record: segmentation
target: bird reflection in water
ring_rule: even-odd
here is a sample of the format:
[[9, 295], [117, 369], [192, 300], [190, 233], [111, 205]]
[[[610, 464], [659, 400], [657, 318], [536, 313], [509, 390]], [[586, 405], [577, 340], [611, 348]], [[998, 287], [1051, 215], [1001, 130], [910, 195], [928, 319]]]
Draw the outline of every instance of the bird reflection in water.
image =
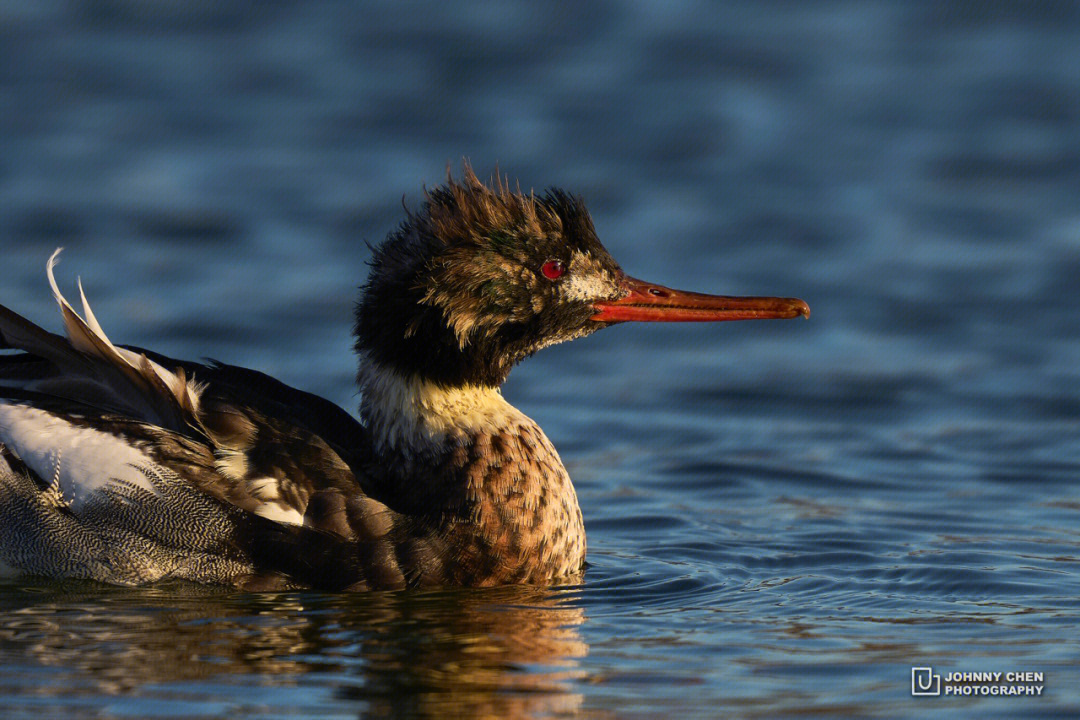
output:
[[[184, 684], [182, 696], [200, 703], [200, 682], [214, 681], [216, 689], [206, 692], [220, 698], [221, 684], [242, 686], [246, 694], [263, 702], [308, 703], [325, 691], [317, 702], [355, 706], [360, 713], [404, 712], [411, 716], [519, 717], [574, 712], [583, 701], [573, 682], [584, 676], [578, 664], [589, 649], [577, 630], [586, 617], [570, 591], [526, 586], [422, 592], [333, 595], [309, 593], [242, 594], [180, 583], [127, 589], [72, 582], [35, 584], [28, 580], [3, 596], [8, 599], [0, 609], [0, 647], [7, 667], [25, 667], [28, 674], [45, 665], [56, 672], [51, 688], [56, 696], [136, 695], [150, 703], [156, 695], [176, 701], [177, 683]], [[17, 692], [22, 684], [17, 676], [0, 679], [0, 692]]]

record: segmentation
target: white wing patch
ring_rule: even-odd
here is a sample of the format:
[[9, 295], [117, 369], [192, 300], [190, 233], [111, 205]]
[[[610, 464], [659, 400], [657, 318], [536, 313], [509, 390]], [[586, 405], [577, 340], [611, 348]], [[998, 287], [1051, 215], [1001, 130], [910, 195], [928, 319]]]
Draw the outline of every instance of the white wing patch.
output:
[[78, 513], [94, 495], [112, 486], [134, 486], [157, 494], [153, 484], [139, 468], [157, 466], [147, 454], [109, 433], [75, 425], [46, 411], [29, 406], [0, 402], [0, 442], [17, 455], [34, 473], [57, 489], [73, 512]]

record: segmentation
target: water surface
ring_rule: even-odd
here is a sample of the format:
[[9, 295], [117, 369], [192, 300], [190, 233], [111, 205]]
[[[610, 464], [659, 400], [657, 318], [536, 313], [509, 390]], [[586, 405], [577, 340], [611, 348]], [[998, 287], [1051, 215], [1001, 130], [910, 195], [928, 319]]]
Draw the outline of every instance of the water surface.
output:
[[[1066, 5], [866, 2], [445, 4], [257, 3], [194, 13], [185, 2], [0, 3], [0, 302], [58, 329], [44, 279], [44, 259], [62, 244], [61, 285], [81, 275], [99, 319], [116, 341], [256, 367], [353, 409], [350, 314], [369, 249], [402, 219], [401, 198], [412, 205], [466, 155], [483, 175], [498, 166], [524, 187], [564, 186], [586, 197], [601, 237], [629, 273], [688, 290], [802, 296], [814, 310], [810, 321], [667, 327], [620, 327], [541, 353], [516, 370], [504, 392], [550, 434], [576, 481], [589, 533], [589, 571], [581, 587], [355, 595], [249, 594], [177, 584], [135, 589], [27, 580], [0, 583], [0, 706], [5, 717], [495, 717], [1060, 716], [1080, 713], [1080, 490], [1080, 312], [1080, 16]], [[912, 665], [951, 671], [1044, 671], [1042, 698], [911, 698]]]

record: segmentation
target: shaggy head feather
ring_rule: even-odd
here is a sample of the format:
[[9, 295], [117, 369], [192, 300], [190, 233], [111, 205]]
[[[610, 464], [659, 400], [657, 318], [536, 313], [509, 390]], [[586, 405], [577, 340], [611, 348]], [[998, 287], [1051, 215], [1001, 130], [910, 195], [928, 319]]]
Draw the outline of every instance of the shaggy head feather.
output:
[[[467, 164], [460, 182], [449, 177], [446, 184], [428, 192], [420, 211], [411, 214], [374, 253], [371, 274], [357, 309], [357, 348], [364, 362], [374, 361], [407, 376], [417, 376], [448, 385], [472, 384], [500, 385], [513, 365], [542, 347], [592, 333], [604, 324], [592, 321], [594, 301], [619, 297], [622, 271], [598, 240], [590, 217], [580, 199], [555, 188], [540, 196], [512, 191], [501, 178], [484, 185]], [[565, 273], [554, 280], [545, 276], [542, 269], [550, 261], [561, 262]]]

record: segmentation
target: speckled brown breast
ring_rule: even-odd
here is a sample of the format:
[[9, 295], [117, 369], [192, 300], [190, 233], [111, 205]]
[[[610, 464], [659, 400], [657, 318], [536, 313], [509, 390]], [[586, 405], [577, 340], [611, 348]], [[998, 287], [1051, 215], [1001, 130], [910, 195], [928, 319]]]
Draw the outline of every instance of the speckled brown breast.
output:
[[398, 548], [394, 554], [409, 585], [495, 585], [517, 583], [547, 584], [562, 578], [572, 579], [583, 570], [586, 546], [582, 516], [573, 485], [555, 449], [539, 427], [528, 420], [491, 433], [453, 436], [425, 457], [411, 453], [383, 459], [383, 471], [369, 494], [410, 520], [411, 530], [404, 534], [396, 532]]

